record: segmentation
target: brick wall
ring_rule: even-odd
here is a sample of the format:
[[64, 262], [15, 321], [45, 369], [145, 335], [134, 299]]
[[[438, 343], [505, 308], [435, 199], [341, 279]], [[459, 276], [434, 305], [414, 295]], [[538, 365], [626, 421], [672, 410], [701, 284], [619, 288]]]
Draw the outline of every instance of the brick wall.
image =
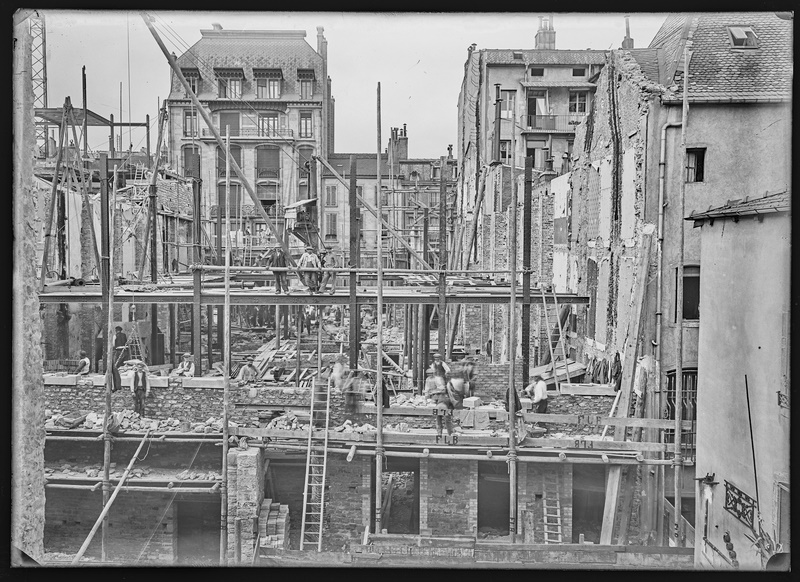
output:
[[[109, 512], [109, 524], [107, 544], [107, 559], [116, 562], [135, 563], [144, 548], [139, 565], [148, 563], [167, 564], [173, 563], [175, 548], [174, 514], [175, 508], [174, 504], [164, 513], [170, 501], [170, 495], [121, 491]], [[48, 488], [46, 494], [44, 542], [45, 551], [76, 554], [102, 510], [102, 492], [56, 489]], [[86, 551], [85, 556], [100, 560], [101, 535], [99, 530]], [[159, 519], [163, 513], [164, 517], [159, 526]]]
[[572, 464], [561, 465], [528, 463], [520, 463], [518, 473], [518, 514], [520, 521], [524, 521], [524, 511], [531, 511], [534, 515], [534, 532], [524, 532], [524, 522], [518, 528], [525, 536], [525, 543], [544, 543], [544, 527], [545, 521], [543, 501], [546, 491], [557, 495], [560, 505], [562, 539], [563, 543], [571, 543], [572, 537]]
[[329, 454], [326, 480], [328, 486], [326, 492], [327, 500], [323, 549], [327, 551], [339, 551], [343, 545], [360, 542], [365, 527], [369, 522], [372, 494], [370, 485], [371, 479], [371, 467], [375, 457], [357, 455], [348, 463], [344, 455]]
[[[433, 535], [472, 534], [472, 526], [477, 526], [477, 465], [473, 468], [470, 464], [478, 462], [468, 461], [436, 459], [432, 460], [422, 458], [420, 462], [420, 531], [428, 528]], [[474, 498], [474, 514], [471, 512]]]
[[237, 517], [242, 520], [241, 533], [242, 560], [246, 563], [250, 562], [253, 557], [255, 538], [258, 534], [253, 530], [252, 523], [253, 519], [259, 516], [264, 495], [264, 456], [261, 448], [250, 448], [243, 451], [235, 448], [228, 451], [228, 488], [227, 492], [228, 508], [227, 517], [228, 539], [228, 556], [230, 560], [235, 554], [235, 522]]

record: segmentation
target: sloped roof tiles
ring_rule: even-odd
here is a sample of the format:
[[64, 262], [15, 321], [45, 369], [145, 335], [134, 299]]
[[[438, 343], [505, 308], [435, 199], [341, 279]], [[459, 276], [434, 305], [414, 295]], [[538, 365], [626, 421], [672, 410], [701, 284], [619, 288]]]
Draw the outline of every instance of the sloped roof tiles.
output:
[[[792, 90], [793, 62], [792, 47], [792, 22], [780, 19], [772, 12], [732, 12], [728, 13], [702, 13], [693, 17], [696, 23], [693, 30], [689, 76], [689, 101], [725, 101], [738, 102], [791, 100]], [[669, 16], [650, 44], [650, 48], [664, 48], [667, 73], [674, 71], [683, 51], [683, 39], [687, 15]], [[751, 26], [758, 38], [758, 48], [733, 48], [728, 30], [729, 26]], [[677, 70], [670, 81], [678, 86], [675, 99], [681, 99], [683, 74]]]
[[[574, 65], [605, 64], [605, 51], [599, 50], [575, 50], [543, 49], [483, 49], [485, 61], [488, 65], [494, 64], [543, 65]], [[514, 59], [514, 53], [521, 54], [523, 59]]]
[[729, 200], [727, 204], [716, 208], [711, 208], [706, 211], [700, 212], [692, 212], [685, 220], [691, 220], [698, 221], [709, 218], [743, 216], [765, 214], [790, 211], [791, 203], [791, 196], [789, 190], [777, 193], [767, 194], [763, 197], [752, 199], [747, 198], [740, 200]]

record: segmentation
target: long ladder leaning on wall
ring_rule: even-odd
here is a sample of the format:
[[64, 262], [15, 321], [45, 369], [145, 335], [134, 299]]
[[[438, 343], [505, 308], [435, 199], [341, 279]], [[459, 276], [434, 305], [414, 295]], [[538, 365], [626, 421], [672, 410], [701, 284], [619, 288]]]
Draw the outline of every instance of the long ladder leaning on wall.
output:
[[301, 530], [300, 549], [306, 549], [305, 545], [316, 546], [317, 551], [322, 551], [322, 532], [324, 520], [326, 474], [327, 464], [327, 447], [328, 443], [330, 379], [326, 384], [319, 382], [315, 382], [311, 392], [311, 398], [307, 460], [303, 494], [304, 498]]
[[[551, 356], [552, 374], [556, 389], [560, 392], [559, 383], [556, 372], [557, 360], [559, 358], [563, 359], [566, 376], [565, 382], [569, 384], [570, 378], [568, 364], [568, 355], [565, 336], [561, 321], [561, 315], [555, 290], [552, 291], [556, 324], [551, 332], [549, 310], [544, 289], [540, 289], [542, 297], [542, 311], [544, 316], [548, 339], [547, 340]], [[551, 336], [557, 332], [558, 336], [554, 343]]]

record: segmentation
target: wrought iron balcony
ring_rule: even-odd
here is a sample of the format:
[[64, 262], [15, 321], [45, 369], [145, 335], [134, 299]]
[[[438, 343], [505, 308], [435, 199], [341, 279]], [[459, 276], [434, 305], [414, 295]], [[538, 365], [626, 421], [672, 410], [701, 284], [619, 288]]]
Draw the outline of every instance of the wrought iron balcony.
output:
[[575, 132], [575, 127], [581, 123], [585, 117], [585, 114], [570, 114], [568, 115], [528, 115], [524, 117], [525, 126], [528, 131], [545, 132]]
[[[260, 138], [287, 139], [292, 139], [294, 134], [292, 129], [284, 128], [276, 128], [266, 127], [262, 128], [254, 127], [240, 127], [236, 133], [231, 133], [231, 138], [241, 138], [256, 139]], [[202, 138], [213, 138], [213, 133], [207, 128], [202, 128]]]

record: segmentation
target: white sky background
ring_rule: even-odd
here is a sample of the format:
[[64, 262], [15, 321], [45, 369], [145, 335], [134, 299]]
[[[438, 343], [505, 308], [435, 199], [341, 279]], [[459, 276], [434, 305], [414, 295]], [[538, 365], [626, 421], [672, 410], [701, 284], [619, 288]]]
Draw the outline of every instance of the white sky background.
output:
[[[482, 48], [533, 49], [539, 13], [448, 13], [244, 12], [156, 11], [156, 28], [168, 49], [179, 55], [200, 39], [200, 32], [218, 23], [228, 30], [259, 29], [305, 29], [307, 42], [316, 50], [316, 26], [323, 26], [328, 45], [328, 69], [335, 101], [335, 152], [376, 152], [376, 87], [381, 82], [382, 148], [386, 148], [390, 128], [407, 124], [410, 157], [425, 158], [447, 155], [447, 145], [457, 143], [457, 104], [468, 48], [473, 43]], [[74, 106], [82, 107], [81, 66], [86, 66], [88, 108], [107, 118], [111, 114], [119, 121], [121, 81], [123, 85], [123, 121], [144, 121], [147, 114], [151, 117], [151, 148], [156, 148], [158, 100], [169, 95], [170, 66], [137, 11], [72, 11], [45, 10], [47, 54], [48, 106], [59, 107], [69, 95]], [[624, 15], [613, 13], [555, 13], [556, 49], [618, 49], [625, 34]], [[648, 46], [667, 14], [633, 13], [630, 17], [631, 36], [637, 48]], [[107, 129], [89, 129], [89, 149], [106, 150], [109, 146]], [[145, 145], [145, 129], [134, 129], [129, 141], [127, 127], [123, 135], [123, 147], [131, 141], [136, 151]]]

